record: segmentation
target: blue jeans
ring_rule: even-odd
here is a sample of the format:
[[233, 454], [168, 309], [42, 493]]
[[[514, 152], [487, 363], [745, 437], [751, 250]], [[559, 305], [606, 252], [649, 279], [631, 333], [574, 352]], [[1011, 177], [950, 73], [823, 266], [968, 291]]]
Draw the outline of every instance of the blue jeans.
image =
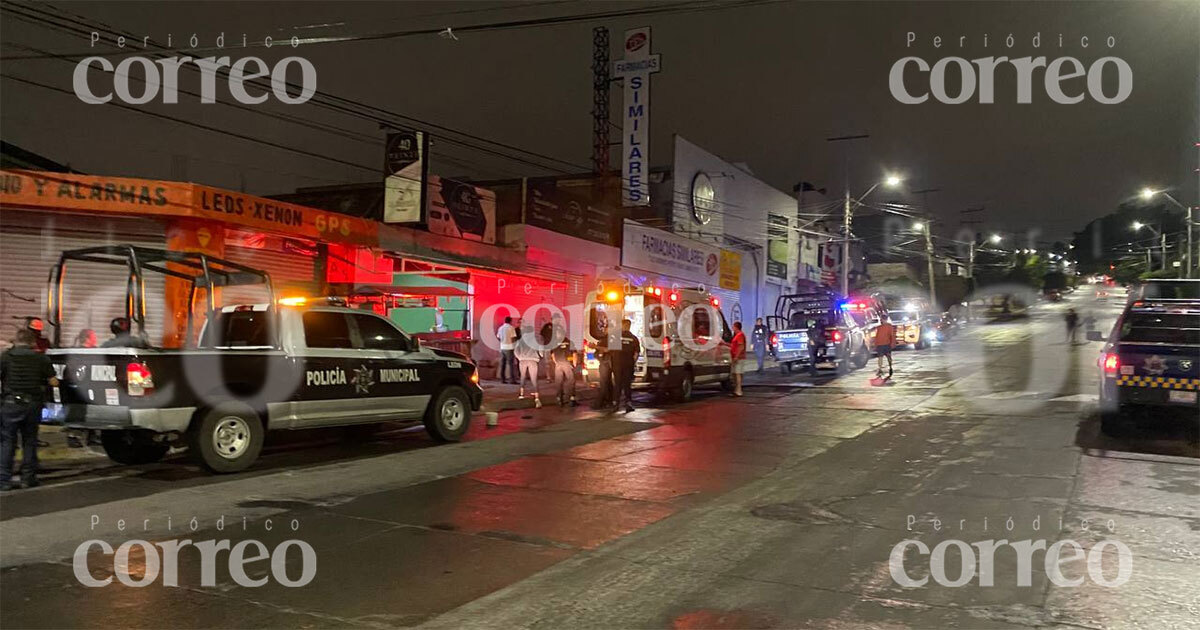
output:
[[758, 345], [760, 346], [755, 346], [754, 350], [757, 360], [757, 371], [762, 372], [764, 368], [764, 363], [767, 352], [765, 345]]
[[22, 456], [21, 475], [26, 485], [36, 481], [37, 465], [37, 435], [40, 424], [42, 404], [35, 402], [17, 402], [6, 399], [0, 406], [0, 480], [0, 484], [10, 484], [18, 437], [21, 441]]
[[517, 361], [514, 350], [500, 350], [500, 356], [499, 377], [502, 382], [508, 382], [511, 378], [515, 383], [519, 378], [519, 373]]

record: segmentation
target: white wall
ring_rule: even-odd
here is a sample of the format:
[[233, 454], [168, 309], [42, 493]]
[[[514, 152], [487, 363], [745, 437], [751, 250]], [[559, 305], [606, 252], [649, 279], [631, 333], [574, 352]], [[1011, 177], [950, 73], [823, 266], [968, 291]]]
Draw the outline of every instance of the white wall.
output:
[[[756, 255], [742, 250], [743, 262], [741, 308], [744, 322], [753, 322], [754, 317], [772, 314], [776, 298], [782, 293], [790, 292], [795, 285], [799, 251], [799, 240], [795, 231], [789, 229], [787, 281], [768, 279], [766, 271], [768, 214], [787, 216], [791, 229], [796, 227], [796, 202], [794, 197], [757, 179], [749, 172], [676, 135], [674, 139], [673, 173], [672, 230], [698, 240], [718, 244], [727, 248], [723, 236], [727, 234], [759, 246]], [[691, 187], [694, 176], [703, 171], [713, 183], [716, 205], [709, 223], [701, 225], [694, 220], [691, 210]], [[760, 288], [755, 290], [756, 277]]]

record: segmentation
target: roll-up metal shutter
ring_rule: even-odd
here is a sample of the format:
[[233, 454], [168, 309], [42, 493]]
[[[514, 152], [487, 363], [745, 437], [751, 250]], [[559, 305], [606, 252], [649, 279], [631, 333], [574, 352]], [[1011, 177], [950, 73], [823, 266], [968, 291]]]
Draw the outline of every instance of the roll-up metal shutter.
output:
[[[303, 253], [282, 251], [278, 241], [271, 240], [261, 248], [249, 248], [227, 244], [224, 257], [228, 260], [268, 272], [277, 293], [295, 293], [298, 291], [287, 291], [287, 287], [303, 286], [307, 289], [313, 288], [314, 258]], [[265, 292], [260, 286], [246, 286], [222, 290], [221, 298], [222, 304], [247, 303], [259, 303], [265, 301]]]
[[[45, 317], [45, 295], [50, 270], [64, 250], [115, 244], [127, 244], [165, 250], [164, 226], [156, 220], [11, 210], [7, 209], [0, 216], [0, 338], [9, 341], [25, 316]], [[102, 342], [110, 337], [109, 324], [113, 318], [125, 316], [126, 270], [118, 266], [74, 261], [68, 264], [63, 287], [63, 327], [61, 338], [63, 345], [70, 345], [82, 329], [92, 328]], [[146, 316], [146, 331], [149, 341], [155, 345], [161, 344], [164, 312], [164, 276], [150, 271], [145, 274]]]

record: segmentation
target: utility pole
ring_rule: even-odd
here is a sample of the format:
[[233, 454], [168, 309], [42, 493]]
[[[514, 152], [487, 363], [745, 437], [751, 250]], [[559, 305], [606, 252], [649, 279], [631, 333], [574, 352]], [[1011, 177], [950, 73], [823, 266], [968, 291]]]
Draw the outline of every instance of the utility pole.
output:
[[932, 192], [940, 192], [940, 188], [927, 188], [919, 190], [914, 190], [913, 194], [921, 194], [925, 211], [930, 218], [924, 222], [926, 246], [929, 288], [930, 304], [930, 308], [936, 308], [936, 295], [934, 271], [933, 250], [931, 233], [933, 220], [933, 216], [931, 208], [928, 201], [928, 194]]
[[931, 237], [931, 228], [932, 220], [924, 222], [925, 232], [925, 239], [929, 280], [929, 292], [930, 308], [937, 309], [936, 291], [935, 284], [933, 249]]
[[844, 237], [842, 247], [842, 263], [841, 286], [842, 296], [849, 296], [849, 277], [850, 255], [851, 224], [852, 218], [849, 188], [847, 182], [844, 198], [844, 215], [843, 219], [844, 231]]
[[[843, 296], [849, 295], [849, 275], [852, 213], [849, 186], [848, 161], [848, 152], [844, 158], [845, 180], [843, 228], [844, 232], [842, 243], [842, 262], [841, 289]], [[869, 134], [852, 135], [827, 138], [827, 142], [849, 141], [869, 138]]]

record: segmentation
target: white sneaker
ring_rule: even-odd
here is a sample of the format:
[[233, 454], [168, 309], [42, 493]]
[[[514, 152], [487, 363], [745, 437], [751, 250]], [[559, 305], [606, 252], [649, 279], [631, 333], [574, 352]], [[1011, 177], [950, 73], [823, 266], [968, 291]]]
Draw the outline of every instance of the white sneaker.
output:
[[540, 399], [541, 398], [535, 398], [535, 408], [540, 408], [542, 407], [542, 403]]

